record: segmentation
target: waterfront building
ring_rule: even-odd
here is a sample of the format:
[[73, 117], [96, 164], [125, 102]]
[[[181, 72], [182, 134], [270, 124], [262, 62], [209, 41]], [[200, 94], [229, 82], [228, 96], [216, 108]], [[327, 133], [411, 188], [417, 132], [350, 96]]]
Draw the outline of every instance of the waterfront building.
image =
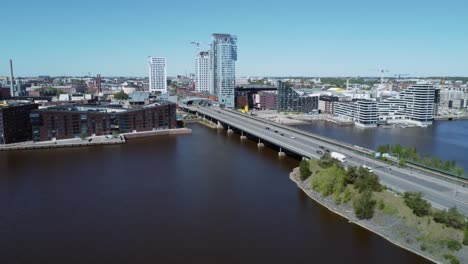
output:
[[29, 116], [30, 116], [31, 111], [38, 108], [38, 104], [24, 103], [13, 101], [2, 101], [0, 104], [0, 144], [7, 144], [28, 141], [32, 139], [32, 133], [30, 120]]
[[44, 141], [56, 139], [63, 139], [97, 135], [111, 135], [115, 133], [122, 133], [148, 131], [160, 129], [169, 129], [176, 128], [176, 104], [168, 102], [160, 101], [152, 104], [141, 106], [135, 106], [131, 108], [113, 107], [106, 107], [86, 105], [65, 105], [45, 108], [32, 111], [30, 115], [30, 120], [32, 125], [33, 141]]
[[277, 108], [278, 112], [300, 112], [309, 113], [314, 111], [318, 109], [318, 100], [319, 96], [318, 95], [304, 93], [300, 94], [298, 92], [291, 88], [288, 82], [278, 81], [278, 85]]
[[405, 105], [405, 114], [408, 121], [412, 122], [417, 124], [424, 125], [432, 124], [433, 120], [434, 104], [436, 100], [435, 92], [435, 88], [433, 85], [421, 84], [417, 84], [409, 87], [400, 93], [401, 98], [402, 98]]
[[275, 91], [263, 91], [256, 94], [254, 96], [254, 102], [255, 108], [259, 109], [260, 110], [276, 110], [277, 106], [277, 92]]
[[362, 127], [376, 127], [378, 123], [378, 113], [377, 102], [368, 100], [359, 100], [361, 101], [347, 102], [337, 102], [336, 104], [335, 115], [342, 118], [347, 120], [354, 121], [355, 125]]
[[234, 94], [235, 84], [235, 63], [237, 60], [237, 37], [229, 34], [213, 34], [210, 53], [210, 75], [212, 92], [218, 96], [218, 102], [223, 105], [229, 108], [235, 108], [235, 98]]
[[209, 75], [210, 69], [210, 59], [209, 52], [201, 52], [196, 56], [195, 61], [195, 91], [198, 92], [205, 92], [214, 93], [213, 89], [210, 89], [210, 73]]
[[167, 77], [166, 58], [164, 57], [149, 57], [149, 88], [150, 92], [156, 92], [167, 93]]

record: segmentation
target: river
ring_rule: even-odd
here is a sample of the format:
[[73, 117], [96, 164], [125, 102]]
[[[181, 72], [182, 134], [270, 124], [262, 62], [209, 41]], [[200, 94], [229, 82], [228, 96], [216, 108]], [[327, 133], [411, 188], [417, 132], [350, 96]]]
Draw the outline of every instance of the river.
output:
[[0, 263], [232, 263], [430, 263], [422, 258], [402, 249], [330, 212], [303, 194], [289, 178], [289, 173], [299, 162], [288, 157], [279, 158], [274, 150], [267, 148], [258, 150], [254, 141], [241, 141], [238, 135], [227, 135], [225, 130], [213, 130], [197, 124], [190, 124], [194, 134], [178, 136], [163, 136], [132, 140], [127, 144], [120, 145], [10, 152], [0, 152]]
[[417, 127], [411, 128], [381, 128], [383, 127], [365, 129], [354, 126], [340, 126], [331, 122], [321, 121], [315, 121], [311, 124], [296, 126], [298, 128], [317, 134], [335, 139], [344, 142], [375, 150], [381, 145], [386, 144], [400, 144], [406, 146], [416, 147], [420, 154], [438, 157], [444, 160], [454, 160], [468, 172], [468, 155], [465, 154], [468, 147], [468, 120], [461, 120], [459, 121], [437, 121], [431, 126], [424, 128]]

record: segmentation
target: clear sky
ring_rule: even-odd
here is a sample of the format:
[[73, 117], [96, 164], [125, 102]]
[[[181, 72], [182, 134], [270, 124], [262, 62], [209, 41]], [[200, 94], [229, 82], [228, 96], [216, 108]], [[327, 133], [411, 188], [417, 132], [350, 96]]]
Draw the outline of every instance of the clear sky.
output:
[[238, 36], [238, 49], [237, 76], [378, 76], [377, 68], [390, 69], [389, 75], [402, 73], [417, 76], [468, 76], [468, 0], [371, 0], [362, 1], [356, 0], [291, 0], [287, 1], [269, 0], [233, 0], [229, 1], [213, 0], [134, 0], [130, 1], [74, 0], [7, 0], [0, 5], [0, 75], [9, 75], [9, 58], [14, 60], [16, 76], [58, 75], [80, 75], [100, 73], [104, 76], [147, 76], [147, 55], [167, 57], [169, 75], [183, 74], [193, 72], [196, 50], [191, 41], [209, 42], [213, 33], [230, 33]]

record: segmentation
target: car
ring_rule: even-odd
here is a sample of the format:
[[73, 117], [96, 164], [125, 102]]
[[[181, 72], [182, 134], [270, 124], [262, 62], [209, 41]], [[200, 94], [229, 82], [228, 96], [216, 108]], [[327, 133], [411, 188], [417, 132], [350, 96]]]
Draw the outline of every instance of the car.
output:
[[328, 153], [330, 153], [330, 150], [328, 149], [324, 150]]
[[270, 128], [268, 127], [264, 128], [267, 130], [270, 130]]
[[273, 132], [278, 133], [278, 131], [276, 130]]
[[324, 146], [319, 146], [320, 149], [324, 149]]
[[323, 152], [321, 150], [317, 150], [316, 153], [320, 155], [323, 155]]
[[295, 139], [295, 137], [293, 136], [289, 137], [292, 139]]
[[284, 136], [284, 134], [282, 133], [279, 134], [282, 136]]

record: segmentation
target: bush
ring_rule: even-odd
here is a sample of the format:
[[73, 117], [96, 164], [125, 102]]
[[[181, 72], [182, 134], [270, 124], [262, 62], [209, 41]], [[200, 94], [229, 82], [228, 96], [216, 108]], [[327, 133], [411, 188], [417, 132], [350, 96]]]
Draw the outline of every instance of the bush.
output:
[[410, 208], [411, 208], [413, 212], [415, 215], [420, 217], [429, 215], [431, 212], [431, 206], [426, 200], [422, 199], [422, 193], [418, 192], [405, 192], [403, 196], [405, 204]]
[[342, 201], [343, 203], [347, 203], [351, 200], [352, 196], [352, 194], [349, 188], [350, 187], [346, 187], [343, 193]]
[[300, 179], [303, 181], [307, 179], [311, 174], [309, 162], [306, 160], [302, 160], [300, 163]]
[[346, 183], [349, 184], [354, 184], [354, 183], [358, 176], [358, 171], [357, 173], [356, 167], [352, 166], [349, 166], [346, 173]]
[[370, 219], [373, 217], [375, 209], [376, 203], [376, 201], [372, 199], [372, 191], [367, 190], [360, 195], [359, 194], [358, 198], [353, 201], [353, 206], [355, 213], [356, 217], [359, 219]]
[[457, 229], [461, 229], [465, 228], [466, 223], [465, 222], [465, 216], [458, 212], [458, 210], [454, 207], [447, 210], [449, 211], [443, 210], [438, 210], [433, 213], [433, 217], [435, 222], [444, 224], [448, 227], [452, 227]]
[[422, 251], [426, 251], [427, 249], [427, 245], [425, 244], [421, 244], [420, 248]]
[[456, 251], [460, 250], [462, 248], [462, 244], [459, 241], [451, 239], [446, 241], [447, 247], [449, 250]]
[[381, 198], [378, 202], [377, 206], [379, 210], [383, 210], [385, 207], [385, 206], [384, 202]]
[[462, 243], [464, 243], [462, 244], [468, 246], [468, 227], [466, 227], [464, 233], [464, 238]]
[[458, 264], [461, 262], [454, 256], [449, 254], [445, 254], [443, 255], [445, 259], [449, 260], [451, 264]]

